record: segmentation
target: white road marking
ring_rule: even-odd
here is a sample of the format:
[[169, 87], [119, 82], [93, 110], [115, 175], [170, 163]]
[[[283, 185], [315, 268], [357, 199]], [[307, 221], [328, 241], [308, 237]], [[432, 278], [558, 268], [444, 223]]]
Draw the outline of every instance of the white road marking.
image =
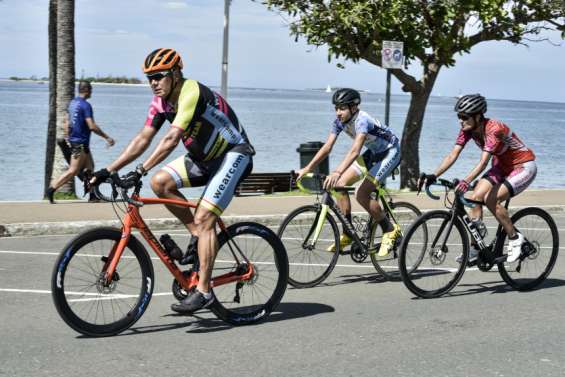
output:
[[[138, 297], [138, 295], [132, 295], [117, 294], [113, 295], [105, 295], [100, 297], [88, 298], [75, 299], [67, 300], [70, 302], [87, 301], [101, 299], [110, 299], [125, 298]], [[50, 290], [24, 289], [0, 288], [0, 292], [19, 293], [25, 293], [46, 294], [50, 294], [53, 292]], [[64, 292], [68, 295], [89, 296], [100, 296], [100, 294], [98, 293], [74, 292], [70, 291], [68, 292]], [[170, 292], [162, 292], [158, 293], [153, 293], [152, 296], [169, 296], [173, 294]]]

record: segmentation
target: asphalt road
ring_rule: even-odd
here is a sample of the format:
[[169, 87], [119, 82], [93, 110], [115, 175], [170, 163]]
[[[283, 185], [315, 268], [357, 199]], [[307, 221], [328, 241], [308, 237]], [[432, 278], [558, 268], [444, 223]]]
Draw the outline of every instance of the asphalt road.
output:
[[[50, 277], [56, 257], [71, 236], [42, 237], [0, 238], [0, 376], [197, 376], [421, 376], [564, 376], [565, 369], [565, 258], [560, 257], [549, 279], [537, 291], [521, 293], [508, 288], [495, 270], [487, 273], [469, 270], [451, 294], [432, 300], [417, 299], [399, 282], [382, 282], [370, 263], [355, 264], [346, 256], [341, 256], [338, 265], [328, 280], [318, 287], [302, 290], [288, 289], [278, 310], [265, 322], [248, 327], [232, 327], [218, 320], [209, 311], [193, 316], [177, 316], [169, 308], [174, 299], [170, 291], [171, 277], [158, 261], [154, 261], [156, 279], [155, 294], [145, 314], [130, 330], [114, 337], [93, 339], [82, 337], [67, 326], [59, 317], [53, 305], [50, 293]], [[565, 212], [553, 214], [560, 230], [560, 239], [565, 240]], [[182, 236], [175, 236], [181, 243], [186, 242]]]

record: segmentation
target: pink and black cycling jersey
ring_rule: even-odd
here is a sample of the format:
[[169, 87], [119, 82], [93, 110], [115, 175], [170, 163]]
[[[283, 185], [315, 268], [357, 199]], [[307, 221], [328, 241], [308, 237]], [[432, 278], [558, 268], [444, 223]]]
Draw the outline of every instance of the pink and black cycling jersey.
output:
[[239, 122], [235, 113], [226, 101], [218, 94], [214, 92], [206, 86], [194, 80], [185, 80], [181, 89], [176, 110], [172, 104], [168, 103], [160, 97], [154, 95], [145, 124], [146, 127], [152, 127], [158, 130], [167, 119], [175, 127], [183, 131], [182, 140], [191, 158], [197, 161], [208, 161], [222, 156], [229, 151], [236, 149], [242, 153], [252, 155], [253, 151], [246, 134]]
[[469, 140], [473, 139], [482, 150], [494, 155], [492, 165], [500, 169], [507, 175], [511, 173], [516, 166], [526, 162], [535, 160], [535, 155], [532, 150], [528, 148], [510, 128], [502, 122], [492, 119], [485, 119], [484, 140], [478, 135], [474, 134], [470, 131], [465, 132], [461, 129], [455, 143], [464, 147]]

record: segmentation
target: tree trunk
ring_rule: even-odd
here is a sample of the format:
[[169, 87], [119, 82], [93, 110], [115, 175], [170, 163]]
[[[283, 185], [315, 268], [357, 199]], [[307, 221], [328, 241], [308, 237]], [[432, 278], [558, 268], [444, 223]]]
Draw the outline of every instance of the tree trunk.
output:
[[418, 89], [412, 91], [410, 104], [402, 135], [401, 146], [402, 159], [400, 167], [400, 188], [403, 189], [407, 188], [413, 190], [417, 190], [417, 181], [420, 173], [419, 158], [419, 144], [426, 107], [436, 79], [439, 72], [440, 67], [435, 65], [429, 65], [426, 70], [421, 81], [419, 82]]
[[[63, 137], [64, 133], [64, 120], [67, 115], [67, 108], [74, 95], [75, 71], [75, 53], [74, 30], [74, 0], [58, 0], [57, 13], [57, 67], [56, 80], [57, 84], [56, 99], [56, 109], [57, 137]], [[57, 177], [65, 171], [66, 165], [63, 155], [59, 148], [55, 148], [54, 174], [53, 175]], [[75, 195], [74, 177], [59, 190], [71, 195]]]
[[45, 158], [44, 191], [44, 198], [52, 178], [56, 144], [56, 91], [57, 43], [57, 0], [50, 0], [49, 5], [48, 36], [49, 62], [49, 115], [47, 131], [46, 151]]

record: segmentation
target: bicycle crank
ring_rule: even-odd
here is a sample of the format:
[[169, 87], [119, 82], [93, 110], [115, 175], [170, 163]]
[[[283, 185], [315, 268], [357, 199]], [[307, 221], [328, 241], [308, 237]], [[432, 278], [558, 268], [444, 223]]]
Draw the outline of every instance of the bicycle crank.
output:
[[365, 260], [368, 256], [368, 252], [363, 248], [359, 247], [356, 243], [351, 246], [350, 256], [353, 261], [357, 263], [361, 263], [365, 261]]

